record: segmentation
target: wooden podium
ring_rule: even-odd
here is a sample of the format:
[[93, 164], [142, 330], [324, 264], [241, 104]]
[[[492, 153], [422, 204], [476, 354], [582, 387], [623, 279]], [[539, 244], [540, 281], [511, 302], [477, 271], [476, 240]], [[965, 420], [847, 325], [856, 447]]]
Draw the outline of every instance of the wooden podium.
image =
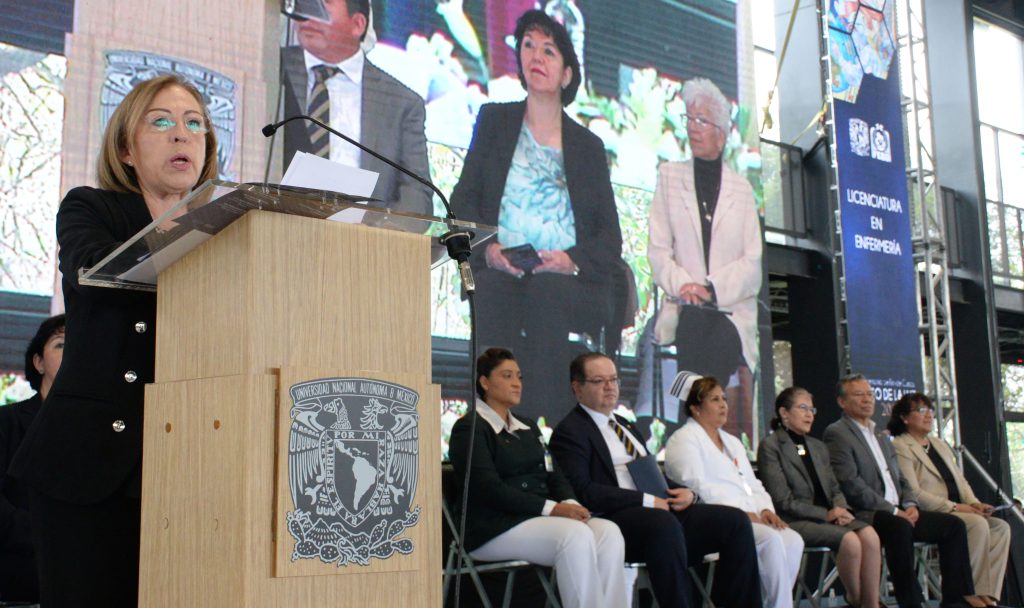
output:
[[[426, 236], [274, 213], [251, 211], [159, 274], [155, 383], [146, 387], [139, 604], [146, 607], [440, 606], [441, 600], [439, 387], [431, 384], [429, 283], [430, 243]], [[305, 504], [306, 519], [292, 517], [300, 510], [297, 500]]]

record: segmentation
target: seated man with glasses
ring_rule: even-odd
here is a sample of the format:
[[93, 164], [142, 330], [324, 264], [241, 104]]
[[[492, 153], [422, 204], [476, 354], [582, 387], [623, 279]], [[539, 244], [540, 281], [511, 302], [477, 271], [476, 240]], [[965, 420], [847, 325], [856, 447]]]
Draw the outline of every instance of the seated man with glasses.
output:
[[873, 526], [881, 540], [898, 604], [902, 608], [923, 606], [924, 598], [916, 576], [913, 542], [937, 543], [940, 555], [942, 606], [986, 606], [986, 602], [975, 595], [968, 556], [967, 533], [964, 523], [953, 515], [919, 510], [916, 497], [906, 477], [902, 474], [890, 439], [878, 432], [872, 418], [877, 407], [872, 387], [863, 375], [857, 374], [841, 378], [837, 386], [837, 401], [844, 415], [826, 428], [823, 438], [830, 451], [830, 462], [843, 494], [857, 518]]
[[557, 426], [551, 438], [550, 449], [570, 482], [579, 501], [591, 511], [618, 524], [625, 540], [627, 561], [646, 562], [654, 594], [660, 606], [694, 606], [688, 566], [700, 563], [706, 554], [719, 553], [718, 571], [724, 573], [726, 583], [712, 586], [712, 598], [716, 605], [735, 607], [761, 607], [761, 597], [756, 555], [751, 524], [745, 513], [731, 507], [697, 504], [698, 497], [688, 489], [678, 487], [662, 490], [641, 491], [637, 485], [648, 486], [650, 479], [636, 480], [639, 468], [631, 466], [648, 457], [643, 435], [636, 426], [613, 412], [619, 401], [619, 380], [614, 362], [603, 354], [594, 352], [581, 355], [570, 364], [571, 388], [578, 403]]

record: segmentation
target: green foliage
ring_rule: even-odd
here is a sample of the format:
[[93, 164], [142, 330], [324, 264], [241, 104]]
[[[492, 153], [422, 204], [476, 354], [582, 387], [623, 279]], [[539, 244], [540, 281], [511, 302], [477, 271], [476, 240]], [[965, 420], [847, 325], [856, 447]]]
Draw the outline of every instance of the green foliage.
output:
[[663, 421], [657, 418], [653, 418], [650, 427], [650, 437], [646, 444], [649, 454], [658, 454], [664, 446], [666, 440], [665, 436], [666, 426]]
[[[1011, 476], [1014, 496], [1024, 495], [1024, 423], [1006, 422], [1006, 428], [1007, 444], [1011, 470]], [[1006, 411], [1015, 412], [1024, 412], [1024, 366], [1002, 364], [1001, 369], [1004, 407]]]
[[22, 376], [14, 374], [2, 374], [0, 377], [0, 406], [18, 402], [28, 398], [34, 393], [28, 383]]
[[1018, 423], [1008, 422], [1006, 425], [1006, 432], [1008, 448], [1010, 456], [1010, 465], [1013, 494], [1016, 498], [1024, 495], [1024, 423]]

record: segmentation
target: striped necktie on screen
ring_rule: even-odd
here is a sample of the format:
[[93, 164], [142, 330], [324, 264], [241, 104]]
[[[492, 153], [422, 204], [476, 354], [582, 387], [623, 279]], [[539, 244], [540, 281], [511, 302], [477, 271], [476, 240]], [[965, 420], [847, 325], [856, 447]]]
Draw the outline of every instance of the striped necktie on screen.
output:
[[[330, 125], [330, 99], [326, 81], [340, 72], [340, 68], [321, 64], [312, 68], [315, 79], [308, 106], [308, 112], [310, 116], [326, 124]], [[308, 123], [309, 134], [313, 153], [324, 158], [330, 158], [330, 142], [329, 133], [325, 130], [313, 123]]]
[[609, 425], [625, 447], [627, 454], [634, 458], [638, 456], [638, 451], [632, 440], [627, 436], [624, 428], [613, 419], [609, 419]]

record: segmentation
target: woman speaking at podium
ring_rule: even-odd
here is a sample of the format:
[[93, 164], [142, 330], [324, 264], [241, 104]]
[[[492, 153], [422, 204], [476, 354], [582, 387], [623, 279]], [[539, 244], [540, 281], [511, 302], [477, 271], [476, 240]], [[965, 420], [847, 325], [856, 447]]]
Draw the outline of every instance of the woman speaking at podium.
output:
[[93, 266], [191, 192], [196, 185], [217, 175], [216, 142], [202, 96], [193, 86], [175, 76], [163, 76], [137, 84], [114, 112], [102, 140], [98, 166], [99, 188], [80, 187], [70, 190], [58, 208], [56, 227], [66, 315], [66, 343], [62, 366], [38, 415], [12, 465], [12, 474], [29, 485], [42, 604], [48, 608], [93, 606], [116, 607], [137, 605], [144, 384], [154, 381], [156, 297], [153, 293], [83, 286], [78, 281], [79, 270]]

